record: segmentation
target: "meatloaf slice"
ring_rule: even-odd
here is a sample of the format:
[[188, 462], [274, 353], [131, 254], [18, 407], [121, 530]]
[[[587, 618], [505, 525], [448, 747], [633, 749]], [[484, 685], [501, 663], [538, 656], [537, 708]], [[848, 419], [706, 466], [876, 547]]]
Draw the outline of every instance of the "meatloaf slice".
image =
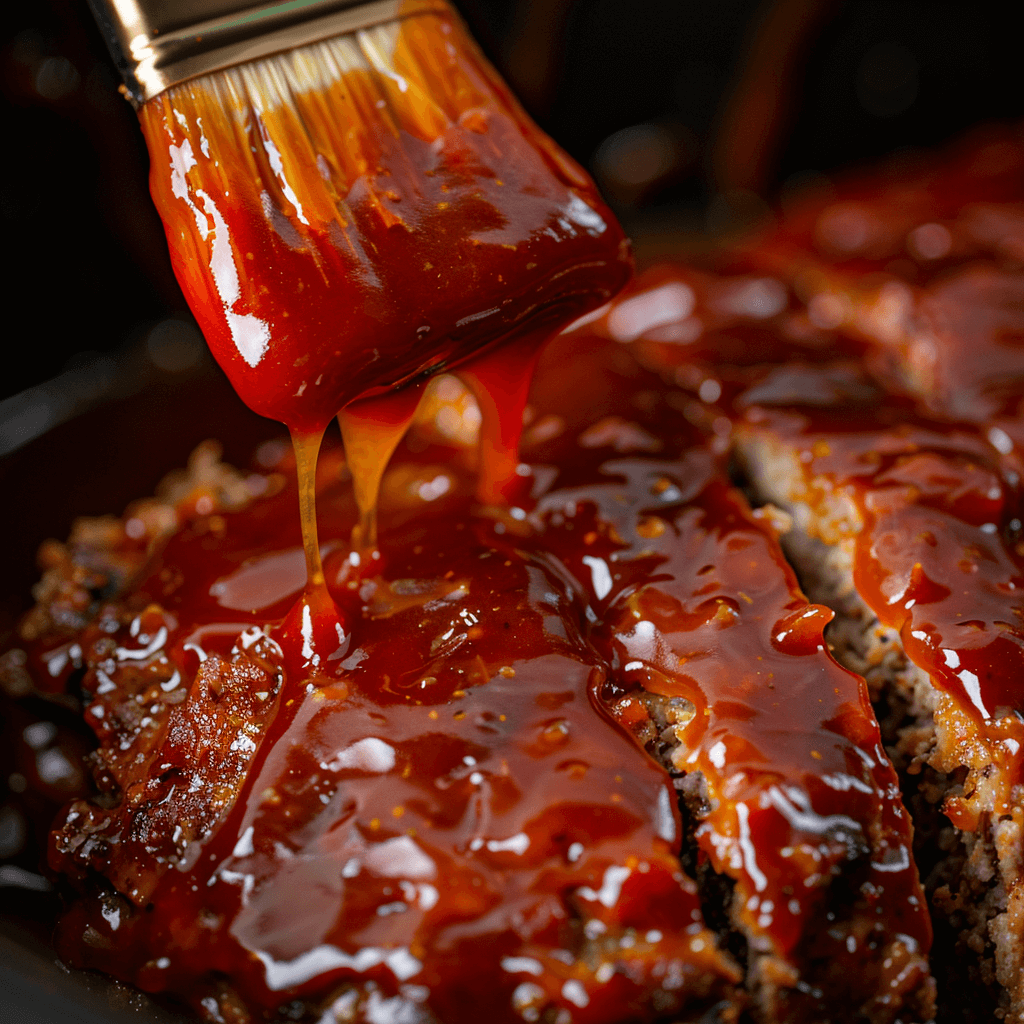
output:
[[1024, 714], [1024, 623], [1024, 577], [1019, 540], [1019, 494], [999, 470], [999, 455], [975, 431], [911, 420], [882, 427], [869, 416], [753, 407], [737, 428], [736, 449], [753, 496], [787, 511], [790, 527], [782, 541], [810, 596], [833, 607], [838, 616], [826, 635], [840, 661], [869, 679], [888, 747], [898, 766], [917, 829], [914, 852], [923, 872], [935, 922], [940, 998], [949, 1020], [1024, 1020]]

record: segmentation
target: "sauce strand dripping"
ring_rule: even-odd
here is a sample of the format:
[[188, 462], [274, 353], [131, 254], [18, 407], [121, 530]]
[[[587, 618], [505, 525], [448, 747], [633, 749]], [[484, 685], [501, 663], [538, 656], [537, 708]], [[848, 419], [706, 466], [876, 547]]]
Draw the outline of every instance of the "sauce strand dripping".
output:
[[530, 383], [548, 331], [538, 330], [483, 355], [456, 371], [457, 375], [475, 396], [481, 415], [477, 499], [484, 504], [503, 505], [512, 500], [518, 476], [519, 446]]
[[352, 477], [354, 495], [359, 512], [359, 523], [352, 531], [352, 553], [359, 556], [377, 546], [377, 504], [381, 481], [388, 462], [415, 416], [425, 385], [419, 384], [390, 393], [350, 404], [339, 412], [338, 419], [349, 469]]
[[307, 574], [307, 588], [325, 588], [325, 582], [318, 540], [315, 485], [317, 460], [324, 432], [306, 432], [293, 430], [291, 434], [296, 463], [299, 509]]
[[295, 455], [300, 518], [307, 579], [300, 599], [292, 608], [281, 625], [279, 635], [282, 648], [296, 680], [322, 673], [346, 651], [350, 640], [348, 629], [326, 583], [319, 546], [316, 511], [316, 468], [324, 431], [306, 431], [292, 430], [292, 442]]

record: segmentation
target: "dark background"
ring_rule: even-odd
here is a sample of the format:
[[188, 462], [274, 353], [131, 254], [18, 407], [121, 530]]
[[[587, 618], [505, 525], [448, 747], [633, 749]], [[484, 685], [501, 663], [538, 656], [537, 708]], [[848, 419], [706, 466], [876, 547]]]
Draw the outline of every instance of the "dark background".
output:
[[[543, 127], [594, 174], [637, 242], [641, 258], [678, 238], [680, 244], [740, 226], [806, 180], [903, 148], [933, 146], [978, 123], [1024, 116], [1019, 44], [1004, 5], [886, 0], [520, 0], [461, 0], [458, 5], [485, 49]], [[0, 163], [0, 216], [9, 265], [4, 274], [8, 326], [0, 400], [69, 370], [96, 365], [103, 355], [144, 347], [155, 324], [189, 326], [185, 305], [171, 274], [158, 221], [146, 193], [146, 154], [131, 108], [116, 92], [118, 81], [83, 0], [37, 0], [8, 7], [0, 50], [5, 158]]]

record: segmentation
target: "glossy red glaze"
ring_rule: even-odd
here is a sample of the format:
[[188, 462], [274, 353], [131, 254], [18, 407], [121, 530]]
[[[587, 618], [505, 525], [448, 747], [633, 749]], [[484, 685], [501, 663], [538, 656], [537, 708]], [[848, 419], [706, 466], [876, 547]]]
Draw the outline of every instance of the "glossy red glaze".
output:
[[957, 428], [904, 417], [881, 428], [872, 414], [851, 415], [851, 410], [778, 411], [761, 405], [747, 414], [752, 430], [775, 437], [799, 459], [811, 504], [839, 490], [852, 505], [856, 520], [845, 527], [855, 537], [855, 578], [858, 592], [884, 624], [899, 631], [906, 653], [995, 744], [1008, 740], [1001, 758], [1010, 768], [1007, 778], [1020, 780], [1024, 763], [1016, 754], [1024, 743], [1024, 561], [1020, 547], [1020, 489], [1012, 469], [1009, 479], [989, 441], [968, 426]]
[[151, 189], [166, 229], [176, 274], [215, 356], [249, 407], [307, 433], [321, 430], [346, 403], [460, 360], [524, 327], [556, 329], [615, 294], [631, 272], [628, 243], [585, 173], [538, 130], [487, 64], [453, 14], [421, 14], [384, 27], [176, 86], [150, 101], [140, 113], [152, 160]]
[[[575, 1021], [649, 1020], [731, 996], [741, 973], [707, 923], [695, 883], [678, 858], [733, 880], [735, 926], [765, 954], [821, 985], [781, 990], [788, 1020], [819, 1020], [824, 1007], [886, 999], [895, 1010], [925, 979], [929, 931], [892, 770], [882, 755], [862, 682], [833, 663], [820, 636], [829, 613], [803, 600], [769, 530], [723, 480], [712, 448], [619, 347], [568, 337], [545, 353], [523, 446], [532, 493], [505, 512], [474, 509], [469, 452], [408, 445], [385, 476], [381, 508], [382, 571], [353, 579], [346, 542], [357, 512], [335, 448], [321, 459], [318, 500], [326, 586], [351, 627], [351, 643], [311, 668], [277, 647], [280, 625], [306, 582], [293, 485], [239, 513], [195, 518], [158, 550], [130, 594], [104, 611], [81, 639], [92, 723], [123, 796], [112, 808], [75, 804], [53, 842], [53, 865], [74, 875], [94, 867], [127, 897], [83, 896], [61, 926], [63, 955], [153, 990], [270, 1011], [292, 1000], [349, 1000], [368, 1021], [382, 999], [424, 1005], [444, 1021], [517, 1020], [525, 1008], [563, 1010]], [[681, 823], [669, 778], [644, 751], [645, 693], [694, 710], [676, 733], [678, 772], [702, 773], [709, 805]]]

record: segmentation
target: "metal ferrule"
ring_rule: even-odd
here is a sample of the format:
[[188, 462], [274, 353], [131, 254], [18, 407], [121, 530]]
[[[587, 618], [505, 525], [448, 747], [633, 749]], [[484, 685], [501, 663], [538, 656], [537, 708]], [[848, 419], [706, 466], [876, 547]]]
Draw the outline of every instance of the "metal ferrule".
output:
[[384, 22], [424, 13], [450, 10], [444, 0], [286, 0], [263, 4], [241, 3], [236, 0], [88, 0], [125, 83], [129, 99], [138, 106], [172, 86], [189, 79], [328, 38], [365, 29]]

